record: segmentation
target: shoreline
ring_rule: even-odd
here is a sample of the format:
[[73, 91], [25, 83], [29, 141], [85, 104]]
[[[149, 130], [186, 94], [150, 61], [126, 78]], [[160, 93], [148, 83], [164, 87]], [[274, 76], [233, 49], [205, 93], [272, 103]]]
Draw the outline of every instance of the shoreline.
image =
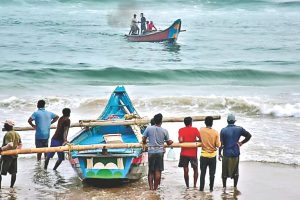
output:
[[[88, 199], [148, 199], [152, 200], [161, 199], [264, 199], [271, 198], [272, 200], [279, 199], [298, 199], [300, 195], [300, 191], [295, 188], [300, 188], [300, 166], [293, 166], [275, 163], [253, 162], [240, 162], [240, 177], [237, 191], [232, 188], [233, 181], [229, 179], [227, 181], [228, 188], [223, 193], [221, 177], [221, 162], [217, 161], [217, 169], [215, 179], [215, 186], [213, 192], [209, 192], [208, 185], [208, 173], [207, 171], [206, 182], [204, 192], [200, 192], [198, 188], [186, 188], [184, 182], [182, 169], [177, 167], [179, 161], [165, 161], [165, 170], [162, 175], [162, 183], [158, 191], [154, 192], [148, 190], [147, 177], [135, 182], [124, 184], [114, 188], [104, 188], [91, 186], [81, 182], [71, 167], [68, 161], [64, 161], [57, 171], [53, 171], [52, 168], [55, 162], [55, 159], [50, 160], [48, 171], [43, 170], [43, 161], [39, 163], [33, 158], [20, 158], [18, 161], [18, 173], [15, 188], [9, 189], [10, 176], [3, 176], [2, 179], [1, 199]], [[192, 170], [190, 170], [190, 181], [192, 181]], [[197, 185], [199, 188], [199, 178]]]

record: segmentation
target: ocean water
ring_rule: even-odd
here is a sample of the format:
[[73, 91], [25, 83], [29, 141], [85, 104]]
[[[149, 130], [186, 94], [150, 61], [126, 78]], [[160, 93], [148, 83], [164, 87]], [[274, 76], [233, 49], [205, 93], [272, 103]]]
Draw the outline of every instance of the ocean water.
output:
[[[237, 123], [247, 129], [253, 136], [250, 142], [243, 146], [241, 160], [246, 161], [256, 161], [300, 165], [300, 148], [299, 144], [300, 118], [300, 1], [286, 0], [189, 0], [185, 1], [179, 0], [127, 1], [109, 0], [0, 0], [0, 106], [1, 120], [14, 119], [19, 126], [27, 125], [27, 119], [36, 108], [36, 101], [42, 98], [47, 101], [47, 109], [60, 114], [63, 107], [70, 107], [72, 111], [71, 121], [75, 122], [80, 119], [95, 119], [101, 114], [111, 93], [117, 85], [124, 85], [141, 116], [152, 116], [160, 111], [164, 116], [179, 116], [221, 114], [222, 120], [215, 122], [214, 126], [219, 132], [226, 124], [226, 115], [230, 112], [236, 113]], [[182, 28], [187, 31], [180, 33], [177, 43], [172, 45], [161, 43], [132, 43], [125, 40], [124, 34], [128, 33], [132, 13], [144, 13], [146, 18], [153, 21], [158, 29], [166, 28], [179, 17], [182, 21]], [[34, 147], [34, 132], [21, 132], [24, 147]], [[177, 140], [177, 131], [183, 124], [163, 124], [169, 131], [172, 139]], [[194, 126], [203, 127], [203, 122], [196, 122]], [[77, 130], [70, 130], [70, 135], [74, 135]]]

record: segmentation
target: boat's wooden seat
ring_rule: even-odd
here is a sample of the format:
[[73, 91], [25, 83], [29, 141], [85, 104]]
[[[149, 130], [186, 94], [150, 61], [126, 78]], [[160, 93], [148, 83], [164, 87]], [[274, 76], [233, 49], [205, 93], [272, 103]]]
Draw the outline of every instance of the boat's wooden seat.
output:
[[124, 143], [122, 137], [122, 135], [120, 134], [107, 134], [103, 135], [103, 136], [106, 143]]

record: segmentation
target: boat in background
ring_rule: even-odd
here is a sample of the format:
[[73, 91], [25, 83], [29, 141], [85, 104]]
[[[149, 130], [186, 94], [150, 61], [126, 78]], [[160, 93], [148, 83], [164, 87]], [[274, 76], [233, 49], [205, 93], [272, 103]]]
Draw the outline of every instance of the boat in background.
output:
[[[143, 152], [141, 148], [127, 149], [129, 148], [124, 148], [120, 149], [101, 149], [82, 151], [75, 151], [69, 152], [69, 160], [73, 168], [82, 180], [90, 183], [99, 182], [107, 183], [108, 181], [116, 182], [120, 181], [137, 180], [146, 175], [148, 163], [147, 153]], [[72, 138], [70, 142], [75, 145], [107, 144], [116, 143], [139, 143], [142, 139], [142, 133], [145, 129], [145, 126], [140, 127], [136, 125], [127, 126], [123, 125], [112, 125], [110, 126], [97, 126], [90, 128], [86, 128], [82, 130]], [[106, 107], [98, 120], [111, 121], [124, 120], [129, 116], [131, 117], [140, 118], [133, 105], [123, 86], [118, 86], [114, 91], [111, 96]]]
[[181, 19], [177, 19], [170, 27], [165, 30], [161, 31], [155, 31], [139, 35], [125, 35], [128, 41], [135, 42], [163, 42], [161, 41], [175, 42], [177, 39], [181, 29]]

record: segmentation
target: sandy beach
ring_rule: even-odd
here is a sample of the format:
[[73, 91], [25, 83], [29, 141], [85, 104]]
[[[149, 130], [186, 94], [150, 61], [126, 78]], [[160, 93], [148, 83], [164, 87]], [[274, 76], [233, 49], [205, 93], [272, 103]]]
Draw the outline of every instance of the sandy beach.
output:
[[147, 177], [139, 181], [109, 188], [104, 188], [92, 186], [83, 183], [79, 180], [67, 161], [63, 162], [58, 171], [54, 171], [50, 168], [54, 165], [54, 160], [50, 162], [48, 171], [43, 170], [41, 164], [36, 162], [34, 158], [21, 158], [19, 161], [18, 176], [15, 188], [11, 189], [9, 187], [10, 176], [3, 176], [3, 182], [1, 192], [1, 199], [92, 199], [149, 199], [153, 200], [160, 199], [268, 199], [277, 200], [285, 199], [294, 200], [299, 199], [300, 193], [298, 189], [300, 186], [300, 167], [278, 164], [254, 162], [240, 162], [240, 178], [237, 192], [233, 189], [231, 180], [228, 180], [228, 188], [224, 193], [222, 189], [220, 162], [218, 162], [216, 175], [215, 188], [214, 192], [209, 192], [207, 178], [205, 191], [201, 192], [196, 188], [192, 188], [186, 189], [183, 179], [183, 174], [181, 169], [177, 167], [177, 161], [165, 161], [166, 164], [162, 179], [162, 184], [158, 191], [154, 192], [148, 190]]

